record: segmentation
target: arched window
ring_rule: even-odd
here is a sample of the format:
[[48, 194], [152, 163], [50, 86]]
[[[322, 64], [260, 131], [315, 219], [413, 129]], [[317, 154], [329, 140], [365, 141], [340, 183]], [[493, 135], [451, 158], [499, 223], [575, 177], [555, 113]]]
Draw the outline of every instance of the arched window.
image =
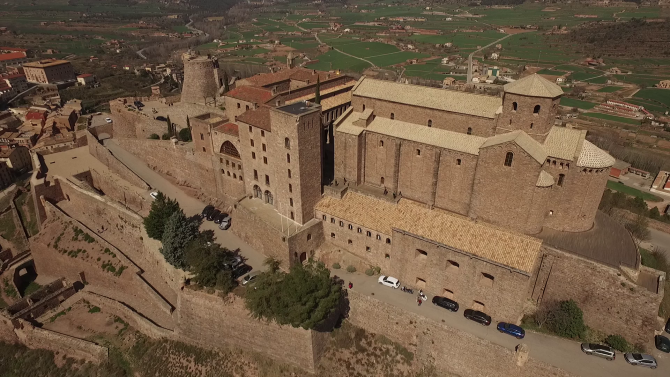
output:
[[241, 108], [241, 104], [239, 103], [237, 103], [237, 108], [240, 109]]
[[559, 174], [557, 185], [558, 186], [563, 186], [564, 181], [565, 177], [565, 174]]
[[379, 147], [383, 147], [384, 145], [384, 144], [383, 140], [380, 140], [379, 143]]
[[384, 177], [381, 177], [380, 180], [380, 184], [384, 185], [385, 179], [384, 181]]
[[469, 127], [467, 129], [467, 134], [470, 135], [472, 134], [472, 129], [473, 128]]
[[432, 127], [432, 120], [429, 119], [428, 122], [428, 127]]
[[457, 159], [456, 161], [457, 165], [461, 165], [461, 159]]
[[386, 238], [386, 244], [390, 244], [391, 243], [391, 239], [390, 238]]
[[353, 230], [353, 225], [351, 224], [349, 224], [348, 227], [349, 230]]
[[262, 197], [262, 192], [261, 188], [257, 185], [254, 185], [253, 187], [254, 197], [257, 198], [261, 199]]
[[507, 152], [504, 163], [504, 166], [511, 167], [512, 165], [513, 157], [513, 153], [511, 152]]
[[518, 106], [517, 102], [513, 102], [512, 105], [513, 111], [517, 111], [518, 110]]
[[539, 114], [540, 112], [541, 107], [540, 105], [536, 105], [534, 108], [533, 113], [535, 114]]
[[220, 153], [226, 155], [239, 159], [240, 155], [238, 151], [234, 145], [229, 141], [225, 141], [221, 146], [220, 149]]
[[307, 237], [307, 241], [311, 240], [312, 237], [311, 234], [308, 234]]
[[371, 237], [371, 232], [369, 231], [366, 232], [367, 237]]
[[264, 194], [265, 196], [265, 202], [268, 204], [273, 205], [273, 198], [272, 193], [266, 190]]
[[378, 234], [377, 236], [376, 234], [376, 239], [379, 240], [381, 240], [381, 236]]
[[391, 113], [390, 115], [390, 119], [394, 120], [393, 119], [395, 118], [394, 113]]
[[285, 138], [285, 147], [286, 149], [290, 149], [290, 140], [289, 138]]

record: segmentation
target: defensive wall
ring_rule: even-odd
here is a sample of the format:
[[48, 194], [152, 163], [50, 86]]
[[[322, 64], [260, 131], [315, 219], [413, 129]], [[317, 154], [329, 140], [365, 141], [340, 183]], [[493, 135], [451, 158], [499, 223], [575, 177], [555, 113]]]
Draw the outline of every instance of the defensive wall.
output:
[[401, 309], [373, 298], [350, 290], [348, 294], [349, 306], [349, 322], [370, 332], [382, 335], [404, 346], [413, 353], [420, 363], [433, 364], [439, 373], [473, 377], [506, 376], [531, 377], [570, 377], [572, 374], [529, 357], [522, 367], [517, 364], [517, 358], [514, 351], [508, 349], [431, 319]]
[[179, 185], [193, 188], [212, 198], [216, 198], [217, 188], [210, 157], [199, 153], [194, 153], [193, 149], [188, 146], [175, 144], [171, 141], [153, 140], [138, 138], [116, 138], [115, 141], [120, 147], [139, 158], [154, 170], [167, 175], [175, 179]]
[[[537, 289], [544, 289], [541, 298], [541, 305], [546, 305], [554, 302], [573, 299], [583, 311], [585, 324], [608, 334], [619, 334], [634, 344], [644, 344], [650, 342], [650, 335], [658, 328], [657, 313], [664, 294], [664, 285], [661, 281], [665, 278], [665, 273], [642, 266], [639, 271], [628, 274], [626, 269], [617, 269], [545, 246], [545, 252], [538, 276]], [[548, 270], [549, 274], [545, 277], [542, 272]]]
[[167, 126], [166, 122], [153, 119], [141, 112], [134, 110], [130, 110], [125, 106], [132, 105], [134, 100], [146, 101], [150, 98], [120, 98], [110, 102], [110, 107], [111, 117], [113, 121], [113, 136], [120, 138], [131, 138], [146, 139], [152, 134], [156, 134], [160, 136], [167, 132]]
[[109, 168], [111, 172], [115, 173], [126, 181], [142, 189], [148, 190], [151, 187], [144, 181], [126, 166], [115, 157], [113, 156], [111, 152], [98, 141], [91, 133], [87, 131], [86, 136], [88, 140], [89, 153], [103, 164]]

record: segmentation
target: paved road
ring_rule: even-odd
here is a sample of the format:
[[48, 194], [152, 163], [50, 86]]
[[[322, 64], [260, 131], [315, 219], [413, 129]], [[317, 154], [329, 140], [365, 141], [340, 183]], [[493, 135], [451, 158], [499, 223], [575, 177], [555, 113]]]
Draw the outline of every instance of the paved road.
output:
[[666, 255], [670, 260], [670, 234], [664, 232], [649, 228], [651, 239], [648, 241], [656, 248], [665, 249]]
[[476, 53], [492, 45], [496, 44], [501, 41], [511, 36], [513, 34], [509, 34], [504, 37], [493, 42], [477, 50], [472, 52], [468, 57], [468, 66], [467, 79], [467, 83], [471, 83], [472, 81], [472, 59], [475, 53]]
[[[663, 355], [657, 357], [660, 366], [656, 371], [628, 365], [620, 354], [613, 362], [583, 354], [580, 350], [578, 342], [536, 333], [528, 333], [522, 342], [529, 346], [530, 356], [580, 376], [604, 377], [655, 376], [667, 375], [670, 368], [670, 357]], [[419, 308], [416, 303], [416, 296], [379, 285], [375, 278], [360, 274], [350, 274], [343, 270], [336, 270], [332, 273], [354, 284], [353, 289], [364, 294], [371, 295], [380, 300], [438, 321], [444, 320], [448, 325], [511, 349], [521, 342], [510, 336], [498, 333], [495, 327], [496, 321], [488, 328], [465, 319], [461, 312], [453, 313], [426, 303]], [[176, 198], [187, 215], [194, 215], [200, 212], [205, 204], [189, 196], [176, 186], [150, 168], [143, 162], [118, 146], [112, 138], [104, 141], [105, 146], [121, 161], [155, 189], [161, 191], [171, 198]], [[262, 269], [263, 255], [246, 244], [231, 232], [218, 230], [212, 222], [205, 222], [201, 229], [213, 229], [220, 244], [233, 249], [240, 248], [241, 254], [248, 259], [247, 263], [255, 269]]]
[[[117, 158], [132, 170], [155, 190], [161, 191], [169, 197], [177, 200], [187, 216], [192, 216], [200, 213], [206, 204], [188, 195], [177, 186], [150, 168], [142, 161], [138, 158], [127, 152], [118, 146], [113, 139], [106, 139], [104, 144], [114, 155]], [[201, 225], [201, 230], [213, 230], [218, 243], [232, 250], [239, 249], [242, 256], [247, 259], [247, 263], [255, 270], [265, 270], [263, 263], [265, 256], [251, 247], [230, 231], [221, 230], [212, 221], [206, 221]], [[149, 198], [150, 189], [146, 194]], [[233, 227], [235, 220], [233, 217]]]
[[[371, 64], [372, 68], [378, 68], [375, 64], [368, 60], [349, 54], [342, 51], [332, 46], [329, 47], [333, 48], [336, 51], [351, 57], [368, 63]], [[321, 44], [323, 43], [320, 39], [317, 33], [313, 33], [317, 41]], [[306, 31], [308, 30], [301, 28], [303, 27], [298, 26], [302, 30]]]
[[670, 369], [670, 357], [664, 355], [656, 358], [660, 365], [656, 370], [628, 365], [625, 361], [622, 354], [618, 353], [614, 361], [609, 361], [582, 353], [580, 349], [580, 343], [566, 339], [535, 333], [527, 333], [525, 338], [520, 341], [508, 335], [499, 333], [496, 329], [497, 322], [495, 317], [490, 327], [483, 326], [464, 318], [461, 309], [457, 314], [435, 306], [430, 303], [432, 296], [428, 297], [428, 302], [419, 307], [416, 302], [416, 295], [412, 295], [378, 284], [377, 277], [369, 277], [359, 273], [350, 274], [343, 270], [332, 271], [346, 282], [352, 281], [354, 290], [368, 295], [401, 308], [438, 321], [444, 320], [446, 324], [512, 350], [518, 344], [522, 342], [528, 345], [532, 357], [565, 370], [579, 376], [592, 377], [667, 376]]

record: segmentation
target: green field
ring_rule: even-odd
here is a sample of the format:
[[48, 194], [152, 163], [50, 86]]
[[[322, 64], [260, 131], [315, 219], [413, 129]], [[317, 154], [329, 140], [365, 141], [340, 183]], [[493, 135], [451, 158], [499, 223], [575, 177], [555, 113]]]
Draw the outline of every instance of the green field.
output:
[[597, 103], [589, 102], [566, 97], [562, 97], [560, 101], [560, 106], [574, 107], [587, 110], [591, 109], [598, 105]]
[[662, 199], [650, 193], [641, 191], [637, 189], [630, 187], [618, 182], [607, 180], [607, 188], [613, 190], [618, 191], [631, 196], [638, 197], [648, 201], [660, 202]]
[[642, 89], [637, 92], [633, 97], [652, 101], [666, 106], [666, 107], [670, 107], [670, 90], [666, 89], [652, 88], [645, 88], [647, 89]]
[[408, 51], [402, 51], [394, 53], [382, 55], [376, 57], [366, 58], [370, 61], [376, 65], [382, 67], [403, 63], [410, 59], [419, 58], [423, 58], [431, 56], [427, 54], [422, 54], [414, 52]]
[[606, 120], [608, 120], [622, 123], [639, 125], [640, 121], [639, 120], [621, 117], [608, 114], [598, 113], [585, 113], [584, 116]]
[[171, 28], [175, 31], [179, 33], [186, 33], [190, 32], [190, 28], [189, 30], [186, 26], [181, 25], [179, 26], [174, 26]]
[[597, 91], [597, 92], [608, 93], [612, 93], [620, 90], [624, 88], [623, 87], [617, 86], [606, 86], [608, 87], [604, 87], [598, 90]]
[[392, 45], [379, 42], [360, 42], [356, 43], [350, 43], [343, 45], [337, 46], [338, 49], [345, 53], [355, 56], [365, 58], [370, 57], [374, 57], [387, 54], [396, 53], [400, 51], [398, 48]]
[[563, 71], [556, 70], [550, 69], [544, 69], [537, 72], [539, 74], [549, 75], [560, 76], [567, 74], [567, 72]]
[[341, 70], [346, 71], [361, 72], [370, 66], [368, 63], [352, 57], [345, 55], [334, 50], [331, 50], [324, 54], [320, 55], [316, 58], [319, 62], [307, 65], [308, 68], [313, 69], [326, 71], [333, 70]]

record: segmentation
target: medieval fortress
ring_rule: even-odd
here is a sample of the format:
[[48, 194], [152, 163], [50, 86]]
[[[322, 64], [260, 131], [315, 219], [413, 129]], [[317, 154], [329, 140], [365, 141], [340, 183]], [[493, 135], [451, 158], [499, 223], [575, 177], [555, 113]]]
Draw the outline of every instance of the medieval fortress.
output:
[[[105, 350], [90, 342], [41, 329], [44, 319], [74, 300], [85, 299], [113, 312], [150, 337], [176, 339], [211, 348], [234, 346], [258, 351], [313, 372], [328, 339], [327, 329], [309, 331], [251, 320], [239, 299], [223, 300], [212, 295], [183, 288], [188, 274], [165, 263], [157, 242], [146, 237], [141, 221], [150, 208], [149, 185], [115, 157], [102, 139], [107, 139], [206, 202], [231, 210], [232, 232], [261, 253], [281, 260], [283, 269], [311, 258], [354, 265], [360, 270], [373, 267], [427, 293], [453, 298], [464, 308], [482, 309], [496, 319], [516, 322], [546, 302], [573, 299], [579, 303], [589, 327], [621, 335], [635, 343], [648, 343], [658, 326], [657, 313], [663, 294], [662, 273], [642, 266], [635, 243], [619, 224], [597, 210], [614, 159], [585, 139], [586, 131], [553, 125], [563, 90], [536, 74], [506, 85], [500, 97], [409, 85], [363, 77], [358, 80], [340, 74], [292, 67], [235, 81], [234, 87], [224, 94], [223, 74], [214, 58], [186, 56], [181, 101], [164, 98], [118, 99], [110, 102], [112, 123], [87, 130], [87, 146], [46, 156], [34, 156], [33, 197], [38, 209], [40, 232], [30, 239], [30, 252], [16, 262], [2, 264], [18, 278], [28, 268], [56, 282], [9, 307], [3, 315], [2, 338], [17, 337], [26, 344], [71, 350], [71, 354], [94, 360], [105, 359]], [[511, 351], [351, 291], [349, 320], [411, 348], [422, 359], [437, 352], [452, 356], [434, 359], [439, 370], [466, 375], [569, 375], [532, 359], [520, 367]], [[86, 257], [61, 251], [56, 239], [71, 238], [76, 229], [83, 229], [95, 242]], [[155, 114], [167, 116], [181, 128], [190, 127], [193, 143], [148, 139], [149, 134], [163, 134], [166, 124], [153, 118]], [[486, 346], [491, 356], [476, 373], [450, 364], [445, 360], [471, 358]], [[462, 337], [458, 350], [448, 345], [445, 338]], [[101, 254], [115, 270], [99, 267]], [[135, 100], [144, 101], [144, 110], [131, 107]], [[74, 158], [86, 165], [76, 169], [70, 166]]]

